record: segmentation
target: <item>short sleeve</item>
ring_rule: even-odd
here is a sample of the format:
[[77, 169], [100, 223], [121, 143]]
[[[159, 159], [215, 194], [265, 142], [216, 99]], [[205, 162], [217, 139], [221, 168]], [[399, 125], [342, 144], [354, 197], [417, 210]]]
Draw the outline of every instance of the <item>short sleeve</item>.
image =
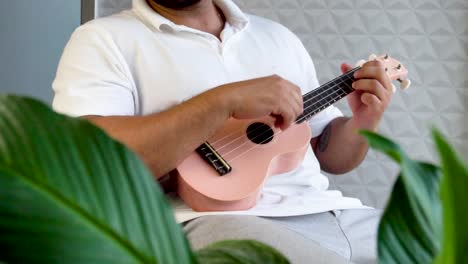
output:
[[[298, 37], [294, 36], [295, 42], [295, 50], [297, 53], [296, 55], [300, 63], [302, 71], [302, 75], [306, 79], [302, 82], [305, 84], [301, 88], [303, 94], [307, 93], [319, 87], [320, 86], [318, 80], [314, 64], [309, 54]], [[336, 107], [332, 105], [327, 108], [321, 112], [312, 117], [309, 121], [309, 125], [311, 129], [312, 133], [312, 137], [316, 137], [320, 135], [329, 123], [336, 118], [343, 116], [342, 112]]]
[[58, 112], [72, 116], [99, 115], [103, 116], [120, 115], [136, 115], [137, 104], [135, 87], [123, 56], [112, 38], [111, 34], [100, 28], [86, 24], [75, 31], [64, 50], [53, 85], [54, 93], [53, 108]]
[[312, 133], [312, 137], [314, 138], [320, 136], [327, 125], [333, 120], [344, 115], [342, 113], [337, 107], [331, 106], [321, 112], [312, 117], [309, 121], [309, 126], [311, 127]]

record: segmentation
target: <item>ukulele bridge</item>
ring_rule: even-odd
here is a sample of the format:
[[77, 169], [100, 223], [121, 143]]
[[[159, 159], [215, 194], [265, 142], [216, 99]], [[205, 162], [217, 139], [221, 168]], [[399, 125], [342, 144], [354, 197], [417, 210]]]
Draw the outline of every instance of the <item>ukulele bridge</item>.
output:
[[207, 162], [221, 175], [219, 176], [223, 176], [231, 172], [232, 168], [212, 146], [207, 142], [206, 142], [199, 146], [196, 150], [196, 152]]

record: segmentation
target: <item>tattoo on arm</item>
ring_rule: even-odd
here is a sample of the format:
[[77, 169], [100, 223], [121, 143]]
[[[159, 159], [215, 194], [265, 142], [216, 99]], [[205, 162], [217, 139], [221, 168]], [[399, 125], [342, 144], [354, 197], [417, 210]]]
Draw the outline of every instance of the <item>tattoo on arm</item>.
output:
[[332, 128], [332, 123], [328, 124], [322, 133], [318, 140], [317, 147], [317, 149], [321, 152], [325, 152], [328, 146], [329, 140], [331, 136]]

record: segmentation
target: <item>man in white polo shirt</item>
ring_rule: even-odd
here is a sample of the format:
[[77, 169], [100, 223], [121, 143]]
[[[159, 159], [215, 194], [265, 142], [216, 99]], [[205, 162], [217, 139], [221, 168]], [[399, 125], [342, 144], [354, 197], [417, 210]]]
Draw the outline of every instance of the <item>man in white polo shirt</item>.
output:
[[[53, 85], [55, 92], [53, 106], [56, 111], [88, 119], [131, 148], [144, 160], [157, 178], [163, 178], [197, 147], [205, 141], [230, 118], [244, 119], [271, 116], [280, 129], [287, 129], [303, 111], [302, 94], [319, 86], [312, 60], [298, 38], [283, 26], [263, 18], [245, 14], [230, 0], [133, 0], [133, 9], [109, 17], [95, 20], [82, 26], [75, 31], [65, 50]], [[276, 247], [295, 263], [341, 263], [351, 261], [357, 263], [376, 262], [375, 240], [379, 212], [365, 207], [356, 199], [344, 197], [338, 191], [328, 191], [328, 179], [321, 174], [321, 169], [337, 174], [346, 172], [356, 167], [363, 159], [367, 151], [367, 144], [356, 132], [361, 129], [375, 130], [391, 97], [391, 83], [379, 62], [369, 62], [355, 74], [354, 91], [348, 98], [353, 117], [343, 117], [340, 111], [332, 106], [312, 118], [309, 122], [312, 132], [311, 145], [301, 166], [289, 173], [270, 177], [265, 184], [261, 198], [253, 209], [241, 212], [196, 213], [176, 198], [172, 199], [178, 221], [183, 223], [187, 236], [195, 249], [219, 240], [242, 238], [257, 239]], [[342, 65], [343, 72], [351, 68], [347, 65]]]

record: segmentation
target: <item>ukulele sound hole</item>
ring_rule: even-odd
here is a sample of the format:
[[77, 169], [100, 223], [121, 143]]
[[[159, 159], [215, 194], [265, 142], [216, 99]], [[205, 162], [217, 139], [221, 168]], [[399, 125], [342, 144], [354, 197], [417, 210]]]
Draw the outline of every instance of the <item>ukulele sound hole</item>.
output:
[[257, 122], [250, 125], [247, 129], [247, 137], [253, 142], [257, 144], [266, 144], [272, 141], [274, 134], [273, 130], [267, 125], [266, 124]]

